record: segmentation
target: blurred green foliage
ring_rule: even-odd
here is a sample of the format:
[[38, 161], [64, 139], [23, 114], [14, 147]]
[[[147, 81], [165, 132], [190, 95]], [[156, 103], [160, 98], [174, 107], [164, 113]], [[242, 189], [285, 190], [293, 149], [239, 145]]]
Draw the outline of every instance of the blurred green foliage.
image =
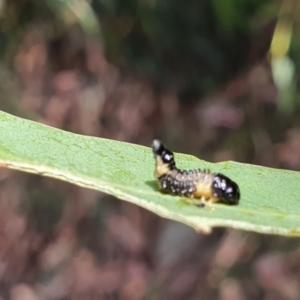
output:
[[[68, 31], [70, 27], [78, 26], [83, 30], [82, 35], [93, 35], [101, 38], [100, 32], [103, 31], [105, 50], [109, 59], [123, 67], [133, 69], [142, 75], [149, 76], [155, 81], [176, 89], [186, 98], [192, 98], [201, 94], [212, 88], [218, 83], [229, 78], [247, 61], [255, 16], [266, 11], [266, 6], [271, 4], [266, 0], [232, 0], [224, 1], [220, 0], [206, 1], [191, 0], [187, 1], [173, 0], [158, 1], [152, 0], [143, 1], [133, 0], [96, 0], [91, 3], [84, 1], [66, 0], [62, 1], [56, 0], [41, 1], [33, 0], [10, 0], [2, 9], [2, 24], [4, 25], [1, 37], [2, 42], [0, 52], [3, 56], [20, 35], [27, 26], [34, 24], [44, 24], [49, 36], [57, 36]], [[265, 18], [271, 18], [265, 13]]]
[[94, 2], [94, 7], [99, 15], [104, 31], [108, 57], [132, 64], [139, 70], [152, 75], [154, 79], [160, 82], [177, 86], [184, 95], [196, 96], [212, 87], [218, 82], [229, 77], [243, 64], [248, 57], [249, 46], [253, 16], [265, 7], [267, 1], [248, 0], [246, 1], [238, 0], [222, 1], [218, 0], [210, 1], [197, 1], [193, 0], [187, 1], [174, 0], [160, 1], [136, 1], [132, 0], [122, 1], [115, 0], [113, 1], [99, 0]]

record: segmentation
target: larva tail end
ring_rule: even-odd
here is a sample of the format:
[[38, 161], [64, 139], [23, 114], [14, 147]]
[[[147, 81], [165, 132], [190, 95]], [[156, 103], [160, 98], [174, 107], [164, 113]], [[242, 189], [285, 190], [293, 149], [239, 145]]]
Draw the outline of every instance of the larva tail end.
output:
[[160, 154], [161, 151], [162, 153], [162, 148], [164, 148], [162, 144], [158, 139], [154, 139], [152, 143], [152, 149], [155, 154]]
[[155, 139], [152, 143], [152, 148], [154, 155], [156, 159], [160, 159], [164, 165], [165, 164], [169, 169], [174, 169], [175, 167], [175, 163], [173, 153], [167, 149], [165, 147], [159, 140]]

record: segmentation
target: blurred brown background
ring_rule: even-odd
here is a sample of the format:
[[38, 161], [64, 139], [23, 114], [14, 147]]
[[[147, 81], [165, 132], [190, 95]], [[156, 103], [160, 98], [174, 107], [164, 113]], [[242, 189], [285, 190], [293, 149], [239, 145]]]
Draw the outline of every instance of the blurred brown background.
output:
[[[0, 108], [7, 112], [73, 132], [130, 142], [149, 146], [154, 137], [160, 137], [173, 151], [189, 153], [210, 161], [233, 160], [273, 167], [300, 170], [299, 70], [300, 62], [300, 35], [299, 26], [300, 8], [297, 1], [239, 0], [164, 0], [64, 0], [0, 0], [1, 31], [0, 36]], [[218, 299], [222, 300], [275, 299], [300, 299], [300, 252], [298, 239], [263, 235], [233, 230], [217, 229], [207, 237], [184, 225], [162, 219], [145, 210], [103, 194], [54, 180], [3, 169], [0, 173], [0, 299], [24, 300], [43, 299], [106, 299], [110, 300], [169, 299]]]

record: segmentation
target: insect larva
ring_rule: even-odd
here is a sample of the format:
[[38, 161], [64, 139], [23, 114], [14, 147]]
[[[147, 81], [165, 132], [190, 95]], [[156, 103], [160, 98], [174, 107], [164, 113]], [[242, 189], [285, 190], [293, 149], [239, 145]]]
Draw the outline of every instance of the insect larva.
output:
[[184, 171], [177, 169], [173, 153], [164, 147], [164, 145], [158, 140], [153, 140], [152, 147], [156, 162], [155, 171], [155, 177], [161, 190], [168, 193], [189, 198], [194, 198], [196, 199], [188, 202], [192, 202], [196, 204], [203, 204], [206, 202], [212, 203], [217, 202], [223, 202], [227, 204], [237, 204], [240, 198], [240, 193], [238, 185], [226, 176], [218, 173], [212, 173], [207, 170], [198, 170]]

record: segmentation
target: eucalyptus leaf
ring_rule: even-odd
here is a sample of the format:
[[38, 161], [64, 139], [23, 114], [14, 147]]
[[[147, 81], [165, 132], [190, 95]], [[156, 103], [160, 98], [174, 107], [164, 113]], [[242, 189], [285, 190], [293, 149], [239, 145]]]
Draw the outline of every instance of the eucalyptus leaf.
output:
[[211, 207], [200, 208], [184, 203], [180, 197], [164, 194], [158, 191], [154, 176], [154, 158], [150, 148], [122, 142], [70, 133], [0, 112], [0, 166], [59, 179], [81, 186], [98, 190], [143, 207], [161, 216], [187, 224], [201, 231], [209, 232], [212, 227], [229, 227], [259, 232], [295, 236], [300, 236], [300, 173], [291, 171], [280, 170], [229, 161], [215, 164], [203, 161], [189, 155], [175, 154], [175, 158], [179, 169], [209, 169], [213, 172], [222, 173], [238, 183], [241, 191], [241, 198], [238, 205], [233, 206], [217, 203]]

